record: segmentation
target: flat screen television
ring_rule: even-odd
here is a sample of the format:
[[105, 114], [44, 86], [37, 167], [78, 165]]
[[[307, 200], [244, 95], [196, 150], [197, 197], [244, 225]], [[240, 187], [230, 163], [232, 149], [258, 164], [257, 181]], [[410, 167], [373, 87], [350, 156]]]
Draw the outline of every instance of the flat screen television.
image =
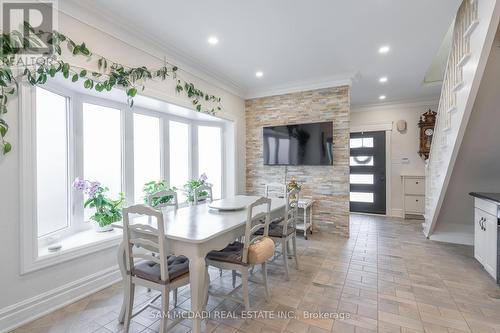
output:
[[312, 123], [265, 127], [263, 129], [263, 155], [264, 165], [333, 165], [333, 122], [322, 122], [320, 123]]

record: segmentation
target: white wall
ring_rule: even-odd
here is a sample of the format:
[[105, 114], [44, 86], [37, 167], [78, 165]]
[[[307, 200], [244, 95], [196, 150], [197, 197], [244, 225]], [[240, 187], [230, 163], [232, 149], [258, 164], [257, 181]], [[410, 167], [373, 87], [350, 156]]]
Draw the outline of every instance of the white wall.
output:
[[[87, 276], [89, 282], [98, 277], [102, 278], [102, 283], [108, 283], [118, 276], [109, 272], [116, 264], [116, 249], [112, 248], [101, 252], [24, 275], [20, 277], [20, 245], [19, 214], [20, 210], [19, 189], [20, 185], [19, 170], [19, 123], [18, 98], [12, 98], [8, 106], [9, 110], [6, 118], [11, 127], [8, 138], [13, 143], [13, 150], [5, 157], [0, 157], [0, 242], [2, 246], [0, 282], [0, 331], [14, 324], [18, 324], [30, 316], [35, 316], [50, 308], [53, 304], [58, 304], [76, 295], [60, 289], [63, 285], [71, 289], [75, 283], [81, 285]], [[59, 30], [79, 42], [85, 41], [89, 48], [114, 60], [129, 65], [144, 65], [157, 67], [162, 65], [160, 60], [142, 51], [78, 21], [62, 13], [59, 17]], [[186, 73], [181, 74], [203, 90], [221, 97], [224, 110], [218, 116], [235, 121], [236, 150], [233, 154], [236, 164], [236, 178], [238, 182], [235, 186], [237, 192], [243, 192], [245, 181], [245, 149], [237, 149], [245, 147], [245, 131], [244, 100], [207, 82]], [[175, 92], [173, 82], [149, 84], [144, 94], [184, 106], [191, 107], [190, 101]], [[79, 291], [79, 295], [90, 290], [88, 285]], [[74, 63], [76, 59], [68, 58], [67, 60]], [[28, 311], [28, 305], [36, 305]]]
[[[378, 105], [358, 107], [353, 107], [351, 114], [351, 128], [377, 123], [393, 123], [391, 135], [391, 153], [392, 157], [390, 181], [391, 179], [391, 208], [390, 215], [397, 216], [402, 216], [402, 197], [401, 174], [413, 174], [424, 175], [424, 162], [417, 153], [419, 149], [419, 130], [417, 126], [420, 115], [424, 113], [430, 108], [434, 111], [437, 109], [437, 102], [428, 102], [424, 103], [416, 103], [384, 105]], [[406, 120], [408, 129], [404, 132], [397, 131], [396, 124], [397, 120]], [[402, 162], [402, 158], [408, 158], [407, 164]]]

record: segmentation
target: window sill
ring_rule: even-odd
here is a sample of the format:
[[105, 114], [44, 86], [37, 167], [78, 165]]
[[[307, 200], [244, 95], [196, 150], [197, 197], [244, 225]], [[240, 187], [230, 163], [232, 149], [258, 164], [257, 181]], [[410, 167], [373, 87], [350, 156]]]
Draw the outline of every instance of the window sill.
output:
[[24, 263], [22, 270], [22, 274], [34, 271], [51, 266], [100, 251], [109, 248], [116, 246], [119, 244], [122, 238], [122, 231], [116, 228], [108, 232], [97, 232], [93, 229], [83, 231], [70, 235], [59, 240], [58, 244], [62, 247], [56, 251], [49, 251], [49, 246], [42, 246], [38, 248], [38, 256], [28, 263]]

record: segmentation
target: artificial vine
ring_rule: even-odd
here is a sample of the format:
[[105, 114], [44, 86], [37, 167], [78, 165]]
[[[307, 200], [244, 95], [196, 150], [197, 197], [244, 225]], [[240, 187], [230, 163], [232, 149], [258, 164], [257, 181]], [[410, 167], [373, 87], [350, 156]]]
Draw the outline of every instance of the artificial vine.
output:
[[[133, 99], [139, 90], [144, 91], [146, 81], [157, 79], [163, 81], [169, 78], [176, 81], [176, 93], [185, 93], [192, 103], [197, 111], [213, 114], [221, 110], [220, 98], [206, 93], [199, 89], [193, 84], [182, 79], [179, 74], [179, 67], [165, 62], [164, 66], [157, 69], [149, 69], [145, 66], [137, 67], [130, 67], [123, 65], [90, 51], [85, 43], [78, 44], [67, 36], [56, 31], [48, 32], [36, 31], [25, 22], [25, 26], [31, 33], [26, 37], [18, 31], [13, 31], [8, 34], [1, 33], [0, 44], [1, 56], [0, 79], [0, 150], [3, 155], [11, 152], [12, 146], [5, 138], [10, 128], [3, 116], [7, 113], [7, 103], [10, 97], [14, 96], [18, 90], [18, 83], [24, 79], [32, 85], [44, 85], [49, 78], [53, 78], [60, 72], [65, 79], [69, 79], [73, 82], [82, 81], [85, 89], [94, 89], [99, 92], [110, 91], [113, 87], [118, 86], [125, 89], [129, 106], [133, 107]], [[34, 45], [41, 47], [41, 36], [47, 41], [50, 52], [37, 59], [35, 64], [21, 64], [20, 69], [14, 70], [19, 64], [16, 60], [16, 55], [20, 55], [22, 50]], [[61, 59], [63, 46], [67, 48], [74, 56], [86, 57], [89, 61], [97, 65], [98, 71], [90, 71], [84, 68], [71, 65]]]

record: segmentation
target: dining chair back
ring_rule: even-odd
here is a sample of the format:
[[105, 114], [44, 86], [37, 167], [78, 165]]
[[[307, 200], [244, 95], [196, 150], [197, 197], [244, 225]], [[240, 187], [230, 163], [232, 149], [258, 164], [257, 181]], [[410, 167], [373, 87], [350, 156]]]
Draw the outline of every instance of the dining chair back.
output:
[[296, 225], [298, 214], [298, 207], [300, 191], [297, 189], [293, 189], [287, 193], [286, 197], [286, 201], [284, 219], [282, 223], [283, 225], [283, 231], [281, 235], [286, 236], [290, 228], [296, 229]]
[[150, 194], [147, 199], [148, 205], [153, 208], [158, 209], [167, 207], [171, 206], [178, 210], [178, 199], [177, 192], [173, 190], [163, 190]]
[[212, 184], [206, 183], [194, 189], [193, 194], [193, 204], [196, 205], [202, 200], [207, 199], [211, 202], [213, 201], [213, 197]]

